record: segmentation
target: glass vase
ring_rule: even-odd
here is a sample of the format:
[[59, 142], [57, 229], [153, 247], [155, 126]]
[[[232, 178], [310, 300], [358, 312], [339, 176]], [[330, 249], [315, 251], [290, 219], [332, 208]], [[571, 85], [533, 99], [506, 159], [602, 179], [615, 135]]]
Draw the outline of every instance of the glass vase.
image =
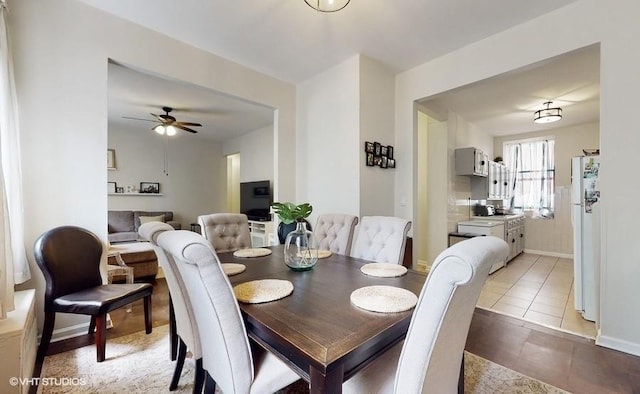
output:
[[312, 232], [307, 230], [304, 222], [297, 222], [296, 229], [287, 234], [284, 245], [284, 250], [285, 264], [291, 269], [295, 271], [305, 271], [313, 269], [317, 262], [318, 258], [318, 250], [315, 244], [315, 239]]

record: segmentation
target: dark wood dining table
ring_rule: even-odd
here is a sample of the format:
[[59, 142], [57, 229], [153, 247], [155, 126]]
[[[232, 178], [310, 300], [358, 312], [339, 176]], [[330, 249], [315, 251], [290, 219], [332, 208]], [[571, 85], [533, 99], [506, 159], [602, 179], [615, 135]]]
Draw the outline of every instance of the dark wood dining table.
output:
[[239, 303], [249, 337], [282, 359], [310, 384], [310, 393], [341, 393], [342, 383], [406, 336], [413, 311], [394, 313], [377, 313], [361, 309], [350, 303], [350, 294], [358, 288], [374, 285], [387, 285], [407, 289], [419, 295], [426, 278], [424, 274], [410, 270], [403, 276], [391, 278], [381, 278], [364, 275], [359, 269], [369, 261], [336, 254], [320, 259], [313, 270], [302, 272], [291, 271], [284, 263], [283, 246], [272, 246], [272, 255], [253, 258], [237, 258], [231, 253], [220, 253], [219, 258], [222, 263], [241, 263], [247, 267], [243, 273], [228, 277], [233, 285], [257, 279], [287, 279], [295, 286], [292, 294], [280, 300], [259, 304]]

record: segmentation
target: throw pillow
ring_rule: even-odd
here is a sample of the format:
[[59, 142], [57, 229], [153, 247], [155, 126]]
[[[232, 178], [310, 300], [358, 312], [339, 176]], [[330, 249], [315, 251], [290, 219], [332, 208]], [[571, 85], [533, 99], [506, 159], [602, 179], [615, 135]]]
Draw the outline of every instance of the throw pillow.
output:
[[160, 215], [158, 216], [141, 216], [139, 217], [141, 225], [146, 223], [155, 221], [160, 222], [164, 222], [164, 215]]

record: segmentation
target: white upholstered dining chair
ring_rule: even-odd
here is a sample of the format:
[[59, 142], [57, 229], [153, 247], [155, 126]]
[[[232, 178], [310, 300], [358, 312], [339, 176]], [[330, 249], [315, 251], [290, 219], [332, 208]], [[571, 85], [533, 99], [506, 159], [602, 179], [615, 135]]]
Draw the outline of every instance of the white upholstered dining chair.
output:
[[411, 221], [402, 218], [383, 216], [363, 216], [358, 227], [356, 237], [351, 255], [353, 257], [383, 263], [389, 263], [402, 264], [404, 256], [407, 234], [411, 226]]
[[174, 261], [168, 258], [163, 249], [158, 246], [157, 239], [160, 234], [166, 231], [174, 231], [173, 227], [166, 223], [160, 222], [150, 222], [140, 225], [139, 232], [140, 236], [150, 242], [156, 254], [158, 262], [162, 268], [169, 291], [170, 299], [170, 324], [176, 328], [170, 332], [170, 341], [172, 348], [177, 346], [177, 358], [173, 376], [169, 386], [170, 391], [177, 389], [186, 356], [187, 348], [191, 353], [196, 362], [196, 370], [194, 381], [193, 393], [200, 393], [203, 387], [205, 375], [202, 363], [202, 352], [195, 318], [186, 290], [185, 285], [178, 273]]
[[199, 235], [189, 231], [179, 230], [164, 232], [157, 237], [158, 243], [166, 253], [169, 260], [173, 259], [186, 286], [187, 294], [196, 319], [203, 355], [203, 365], [209, 377], [205, 386], [205, 393], [213, 393], [217, 384], [223, 393], [272, 393], [298, 380], [299, 376], [283, 362], [271, 353], [256, 346], [250, 346], [241, 313], [230, 283], [222, 268], [217, 256], [211, 245]]
[[227, 252], [232, 252], [237, 250], [252, 247], [248, 219], [245, 214], [231, 213], [213, 213], [215, 214], [202, 215], [198, 217], [198, 223], [201, 228], [202, 236], [210, 242], [216, 252], [220, 253]]
[[313, 233], [319, 249], [324, 250], [329, 250], [334, 253], [345, 255], [349, 254], [351, 249], [355, 225], [358, 223], [358, 217], [353, 215], [333, 213], [335, 214], [323, 214], [318, 217]]
[[444, 251], [436, 258], [421, 292], [404, 342], [389, 350], [364, 369], [343, 384], [343, 393], [457, 393], [458, 383], [463, 383], [461, 371], [464, 348], [471, 320], [480, 292], [492, 265], [497, 261], [503, 261], [508, 252], [508, 246], [502, 239], [490, 236], [473, 238], [453, 245]]

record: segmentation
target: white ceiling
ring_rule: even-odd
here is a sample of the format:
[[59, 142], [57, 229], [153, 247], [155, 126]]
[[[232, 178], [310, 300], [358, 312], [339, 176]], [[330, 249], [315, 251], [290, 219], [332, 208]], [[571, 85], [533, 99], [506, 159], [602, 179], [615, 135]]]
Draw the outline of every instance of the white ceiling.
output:
[[[203, 127], [190, 127], [198, 132], [197, 137], [220, 142], [273, 124], [274, 109], [233, 97], [199, 86], [152, 75], [121, 65], [110, 63], [108, 70], [108, 120], [110, 126], [135, 132], [149, 132], [157, 123], [151, 114], [163, 114], [162, 107], [173, 107], [171, 114], [179, 121], [183, 121], [200, 123]], [[128, 119], [124, 117], [146, 119], [149, 121]]]
[[[598, 45], [594, 45], [507, 73], [425, 99], [420, 102], [434, 118], [444, 121], [447, 117], [447, 109], [457, 113], [467, 121], [490, 135], [498, 136], [545, 130], [558, 127], [565, 127], [599, 121], [600, 89], [600, 54]], [[562, 107], [563, 117], [561, 121], [547, 124], [537, 124], [533, 122], [533, 113], [544, 107], [542, 103], [553, 100], [551, 107]]]
[[[277, 78], [295, 83], [305, 80], [358, 53], [380, 61], [395, 72], [400, 72], [568, 4], [576, 0], [539, 0], [534, 2], [494, 0], [475, 1], [469, 0], [352, 0], [343, 11], [327, 14], [315, 12], [302, 0], [264, 0], [250, 2], [219, 0], [135, 0], [79, 0], [97, 8]], [[599, 54], [596, 47], [554, 59], [430, 98], [423, 104], [434, 111], [450, 109], [492, 135], [510, 134], [597, 120], [599, 104]], [[203, 123], [202, 134], [221, 141], [236, 132], [254, 130], [272, 123], [273, 110], [222, 95], [204, 88], [142, 74], [122, 67], [113, 71], [110, 67], [109, 122], [124, 122], [121, 116], [150, 117], [149, 113], [160, 113], [162, 105], [177, 108], [173, 114], [179, 120]], [[564, 108], [564, 121], [546, 126], [533, 125], [533, 112], [549, 99]], [[128, 121], [127, 127], [142, 127], [146, 130], [153, 124], [140, 121]]]

